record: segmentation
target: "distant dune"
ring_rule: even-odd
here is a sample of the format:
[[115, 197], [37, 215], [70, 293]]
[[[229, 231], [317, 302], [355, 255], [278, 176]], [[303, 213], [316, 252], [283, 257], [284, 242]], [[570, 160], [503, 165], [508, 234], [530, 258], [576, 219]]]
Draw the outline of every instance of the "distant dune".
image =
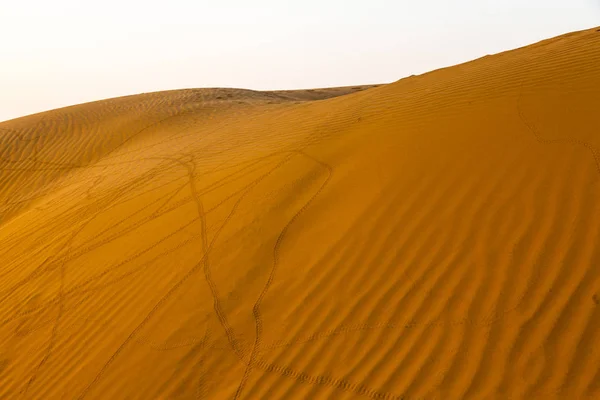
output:
[[79, 105], [0, 123], [0, 399], [314, 399], [600, 399], [600, 32], [594, 29], [561, 36], [526, 47], [381, 86], [269, 92], [227, 89], [196, 89], [143, 94]]

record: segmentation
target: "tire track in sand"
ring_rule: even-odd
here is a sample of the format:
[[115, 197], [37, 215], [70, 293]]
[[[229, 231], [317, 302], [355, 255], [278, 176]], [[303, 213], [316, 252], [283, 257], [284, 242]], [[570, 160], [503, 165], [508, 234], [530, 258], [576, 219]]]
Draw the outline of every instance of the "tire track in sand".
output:
[[260, 294], [253, 307], [253, 314], [255, 321], [255, 339], [245, 371], [234, 396], [236, 400], [241, 396], [248, 378], [256, 361], [256, 357], [259, 350], [262, 339], [263, 323], [260, 309], [263, 299], [267, 294], [274, 279], [277, 268], [280, 262], [280, 249], [286, 235], [290, 228], [320, 194], [328, 184], [333, 174], [333, 169], [330, 165], [318, 160], [302, 151], [298, 151], [299, 154], [313, 161], [323, 168], [327, 173], [326, 178], [319, 188], [303, 206], [288, 222], [284, 227], [277, 238], [273, 253], [273, 264], [267, 280]]

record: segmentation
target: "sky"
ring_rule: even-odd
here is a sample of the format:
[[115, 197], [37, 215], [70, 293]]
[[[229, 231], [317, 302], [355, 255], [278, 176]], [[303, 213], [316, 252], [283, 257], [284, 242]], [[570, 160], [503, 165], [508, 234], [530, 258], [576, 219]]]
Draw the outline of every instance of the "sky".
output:
[[305, 0], [292, 2], [283, 0], [108, 0], [92, 2], [77, 0], [21, 0], [0, 2], [0, 121], [64, 106], [111, 97], [162, 90], [199, 87], [234, 87], [260, 90], [309, 88], [393, 82], [406, 76], [421, 73], [529, 44], [567, 32], [600, 26], [600, 0], [428, 0]]

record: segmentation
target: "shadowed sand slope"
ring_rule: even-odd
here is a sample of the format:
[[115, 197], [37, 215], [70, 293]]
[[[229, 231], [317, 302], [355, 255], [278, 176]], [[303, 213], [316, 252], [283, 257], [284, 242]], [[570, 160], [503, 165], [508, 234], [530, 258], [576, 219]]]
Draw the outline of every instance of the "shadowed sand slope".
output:
[[258, 92], [222, 89], [152, 93], [74, 106], [0, 124], [0, 398], [46, 399], [351, 398], [398, 399], [591, 399], [600, 398], [600, 201], [600, 33], [594, 29], [558, 37], [524, 48], [366, 90], [350, 88], [295, 92]]

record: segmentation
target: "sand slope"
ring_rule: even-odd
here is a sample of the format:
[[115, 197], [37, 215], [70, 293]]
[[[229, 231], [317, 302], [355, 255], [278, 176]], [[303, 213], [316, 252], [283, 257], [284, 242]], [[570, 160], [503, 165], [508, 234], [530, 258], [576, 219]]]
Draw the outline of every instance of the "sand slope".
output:
[[351, 94], [352, 89], [267, 93], [220, 89], [164, 92], [114, 99], [57, 110], [0, 124], [0, 398], [129, 399], [266, 398], [483, 399], [600, 398], [600, 245], [600, 33], [593, 29], [552, 39], [528, 47]]

